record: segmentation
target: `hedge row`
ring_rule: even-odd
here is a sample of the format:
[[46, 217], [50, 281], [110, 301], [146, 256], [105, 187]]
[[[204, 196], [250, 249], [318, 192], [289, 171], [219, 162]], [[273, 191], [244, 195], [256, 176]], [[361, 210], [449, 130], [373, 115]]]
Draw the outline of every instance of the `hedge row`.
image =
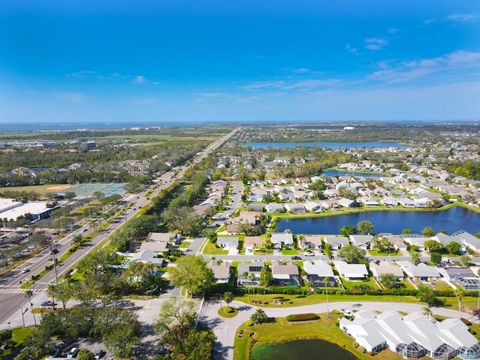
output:
[[[259, 287], [252, 287], [246, 288], [233, 286], [230, 284], [218, 284], [209, 290], [209, 295], [213, 296], [222, 294], [227, 291], [231, 291], [238, 296], [246, 295], [263, 294], [296, 295], [304, 295], [308, 294], [309, 289], [300, 287], [290, 286], [275, 286], [267, 288]], [[361, 295], [382, 296], [386, 295], [395, 296], [417, 296], [419, 290], [402, 288], [396, 289], [389, 289], [383, 290], [368, 288], [354, 288], [346, 290], [336, 289], [329, 289], [328, 292], [332, 295]], [[435, 291], [436, 295], [440, 297], [455, 297], [454, 291]], [[463, 296], [474, 297], [478, 297], [478, 291], [466, 291]], [[318, 288], [314, 291], [318, 294], [325, 294], [325, 288]]]
[[295, 314], [289, 315], [286, 317], [287, 321], [292, 322], [310, 321], [314, 320], [318, 320], [319, 318], [320, 317], [313, 313], [307, 313], [303, 314]]

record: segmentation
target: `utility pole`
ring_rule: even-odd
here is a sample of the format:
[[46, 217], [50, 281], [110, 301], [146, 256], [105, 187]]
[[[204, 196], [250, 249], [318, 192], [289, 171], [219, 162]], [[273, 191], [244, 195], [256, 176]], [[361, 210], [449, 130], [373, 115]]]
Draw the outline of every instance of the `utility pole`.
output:
[[21, 313], [23, 326], [24, 328], [26, 327], [25, 322], [24, 314], [28, 311], [28, 308], [23, 309], [22, 307], [21, 309]]

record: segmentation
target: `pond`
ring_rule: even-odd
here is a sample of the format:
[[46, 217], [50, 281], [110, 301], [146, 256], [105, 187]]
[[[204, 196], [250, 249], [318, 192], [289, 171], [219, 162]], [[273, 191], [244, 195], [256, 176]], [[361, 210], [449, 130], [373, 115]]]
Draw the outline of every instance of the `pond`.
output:
[[245, 143], [245, 147], [246, 146], [256, 149], [277, 148], [284, 148], [307, 147], [319, 147], [331, 149], [362, 148], [388, 148], [392, 147], [399, 148], [408, 148], [409, 146], [395, 142], [380, 141], [362, 142], [334, 142], [314, 141], [312, 142], [251, 142]]
[[347, 172], [339, 170], [331, 169], [333, 170], [327, 170], [323, 172], [322, 171], [322, 175], [326, 177], [345, 176], [357, 177], [370, 178], [375, 178], [386, 177], [386, 175], [373, 173], [350, 172]]
[[324, 359], [347, 360], [353, 360], [357, 359], [353, 354], [343, 349], [337, 345], [323, 340], [296, 340], [283, 343], [275, 344], [263, 344], [254, 348], [251, 355], [251, 360], [285, 360]]
[[408, 228], [412, 229], [413, 233], [419, 233], [424, 227], [428, 226], [433, 228], [437, 232], [444, 230], [450, 233], [462, 230], [475, 234], [480, 231], [480, 214], [462, 207], [458, 206], [442, 211], [368, 211], [359, 213], [310, 218], [284, 219], [278, 222], [277, 230], [280, 232], [290, 229], [294, 234], [338, 234], [340, 229], [346, 225], [356, 226], [361, 220], [368, 220], [372, 222], [377, 233], [386, 233], [401, 234], [404, 228]]

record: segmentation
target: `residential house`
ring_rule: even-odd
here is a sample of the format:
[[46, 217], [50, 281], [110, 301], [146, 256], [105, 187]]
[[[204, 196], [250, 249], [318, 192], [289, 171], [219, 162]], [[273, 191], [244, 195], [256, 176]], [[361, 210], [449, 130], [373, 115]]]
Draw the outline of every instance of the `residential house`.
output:
[[296, 214], [301, 213], [305, 213], [306, 210], [303, 204], [297, 203], [294, 203], [290, 204], [286, 204], [285, 207], [288, 212]]
[[255, 261], [253, 262], [242, 262], [238, 264], [238, 284], [242, 286], [258, 286], [260, 283], [260, 276], [261, 272], [264, 267], [263, 261]]
[[283, 205], [282, 204], [270, 203], [271, 204], [267, 204], [266, 207], [267, 212], [276, 213], [281, 213], [285, 211], [285, 209]]
[[273, 281], [275, 285], [283, 286], [286, 285], [300, 285], [299, 276], [299, 272], [298, 268], [294, 263], [290, 262], [285, 263], [277, 260], [273, 260], [271, 268], [272, 272]]
[[337, 287], [337, 281], [331, 266], [327, 263], [321, 260], [316, 260], [314, 261], [305, 261], [303, 265], [305, 271], [307, 275], [307, 280], [315, 287]]
[[351, 208], [359, 206], [359, 203], [355, 200], [353, 200], [345, 198], [340, 198], [337, 203], [343, 207]]
[[363, 249], [367, 250], [370, 246], [371, 241], [373, 240], [373, 236], [371, 235], [350, 235], [350, 240], [352, 243], [354, 245]]
[[405, 276], [401, 267], [394, 262], [390, 261], [376, 261], [370, 263], [370, 269], [375, 279], [380, 280], [383, 275], [390, 274], [394, 275], [397, 280], [403, 280]]
[[217, 283], [228, 283], [230, 279], [231, 273], [231, 266], [229, 262], [211, 260], [207, 265], [207, 267], [211, 269], [213, 273], [214, 281]]
[[368, 270], [364, 264], [349, 264], [343, 261], [334, 261], [334, 264], [339, 274], [344, 278], [351, 281], [360, 280], [365, 280], [368, 276]]
[[332, 236], [328, 235], [330, 236], [325, 236], [324, 240], [325, 244], [326, 244], [330, 245], [332, 250], [338, 250], [344, 246], [349, 244], [349, 240], [347, 237], [337, 236]]
[[233, 250], [237, 250], [239, 242], [239, 238], [237, 237], [218, 237], [216, 243], [217, 246], [224, 249], [231, 251]]
[[279, 249], [283, 247], [293, 247], [294, 243], [293, 236], [291, 233], [272, 233], [271, 238], [271, 242], [274, 248]]
[[408, 277], [415, 281], [419, 281], [425, 283], [433, 283], [440, 279], [441, 275], [435, 267], [426, 265], [427, 264], [422, 263], [415, 265], [410, 262], [406, 261], [397, 262]]
[[475, 274], [472, 269], [467, 267], [446, 265], [447, 266], [437, 266], [439, 273], [443, 276], [444, 280], [454, 288], [456, 284], [466, 290], [480, 290], [480, 280]]
[[266, 244], [266, 240], [265, 236], [245, 236], [243, 245], [247, 253], [253, 253], [254, 250], [264, 247]]
[[314, 249], [321, 250], [322, 246], [322, 240], [320, 236], [318, 235], [305, 235], [302, 240], [301, 246], [304, 248], [309, 248]]

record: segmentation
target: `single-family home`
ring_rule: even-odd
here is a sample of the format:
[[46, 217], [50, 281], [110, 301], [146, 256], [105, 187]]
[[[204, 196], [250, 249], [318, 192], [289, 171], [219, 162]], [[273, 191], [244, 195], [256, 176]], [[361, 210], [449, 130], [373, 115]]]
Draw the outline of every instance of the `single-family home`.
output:
[[351, 281], [358, 280], [363, 280], [368, 278], [368, 270], [364, 264], [349, 264], [344, 261], [334, 261], [334, 264], [339, 274], [344, 278]]
[[370, 247], [370, 244], [373, 239], [373, 236], [371, 235], [350, 235], [350, 240], [352, 243], [354, 245], [361, 248], [366, 250], [367, 249]]
[[255, 250], [264, 247], [266, 244], [266, 240], [265, 236], [245, 236], [243, 245], [247, 253], [251, 253]]
[[355, 200], [353, 200], [345, 198], [340, 198], [337, 203], [343, 207], [352, 208], [352, 207], [356, 207], [360, 204]]
[[467, 267], [446, 265], [444, 266], [437, 266], [438, 271], [443, 277], [446, 282], [450, 284], [454, 289], [456, 284], [466, 290], [480, 290], [480, 280], [475, 274], [472, 269]]
[[231, 266], [229, 262], [212, 260], [207, 264], [207, 267], [211, 269], [213, 273], [214, 281], [217, 283], [226, 283], [230, 280], [231, 272]]
[[406, 275], [410, 278], [415, 281], [434, 283], [441, 278], [441, 274], [439, 272], [436, 267], [425, 265], [427, 264], [422, 263], [415, 265], [410, 262], [406, 261], [400, 261], [398, 263]]
[[264, 267], [263, 261], [254, 261], [252, 262], [242, 262], [238, 264], [238, 284], [244, 286], [258, 286], [260, 282], [260, 276], [261, 272]]
[[271, 238], [271, 242], [274, 248], [279, 249], [283, 247], [293, 247], [294, 243], [293, 236], [291, 233], [272, 233]]
[[403, 280], [405, 276], [401, 267], [394, 262], [390, 261], [375, 261], [370, 263], [370, 269], [375, 279], [380, 280], [383, 275], [390, 274], [394, 275], [397, 280]]
[[294, 214], [303, 213], [306, 211], [306, 210], [303, 204], [299, 203], [290, 203], [292, 204], [287, 204], [285, 205], [285, 209], [289, 212]]
[[302, 238], [301, 242], [301, 246], [304, 248], [318, 249], [319, 251], [322, 247], [322, 240], [320, 235], [306, 235]]
[[337, 286], [337, 281], [333, 271], [331, 267], [327, 262], [320, 260], [313, 261], [305, 261], [303, 265], [305, 273], [307, 274], [307, 280], [315, 287], [333, 287]]
[[282, 204], [274, 203], [269, 203], [271, 204], [267, 204], [265, 208], [266, 208], [267, 212], [276, 213], [280, 213], [285, 212], [285, 209], [283, 205]]
[[347, 237], [339, 236], [332, 236], [328, 235], [330, 236], [325, 236], [324, 240], [325, 244], [326, 244], [330, 245], [332, 250], [338, 250], [344, 246], [349, 244], [349, 240]]
[[231, 251], [232, 250], [236, 250], [238, 247], [239, 242], [239, 238], [237, 237], [218, 237], [216, 243], [217, 246], [224, 249]]
[[286, 285], [300, 285], [299, 276], [299, 272], [298, 268], [294, 263], [290, 262], [282, 262], [277, 260], [273, 260], [271, 268], [272, 272], [272, 276], [274, 284], [279, 286]]

